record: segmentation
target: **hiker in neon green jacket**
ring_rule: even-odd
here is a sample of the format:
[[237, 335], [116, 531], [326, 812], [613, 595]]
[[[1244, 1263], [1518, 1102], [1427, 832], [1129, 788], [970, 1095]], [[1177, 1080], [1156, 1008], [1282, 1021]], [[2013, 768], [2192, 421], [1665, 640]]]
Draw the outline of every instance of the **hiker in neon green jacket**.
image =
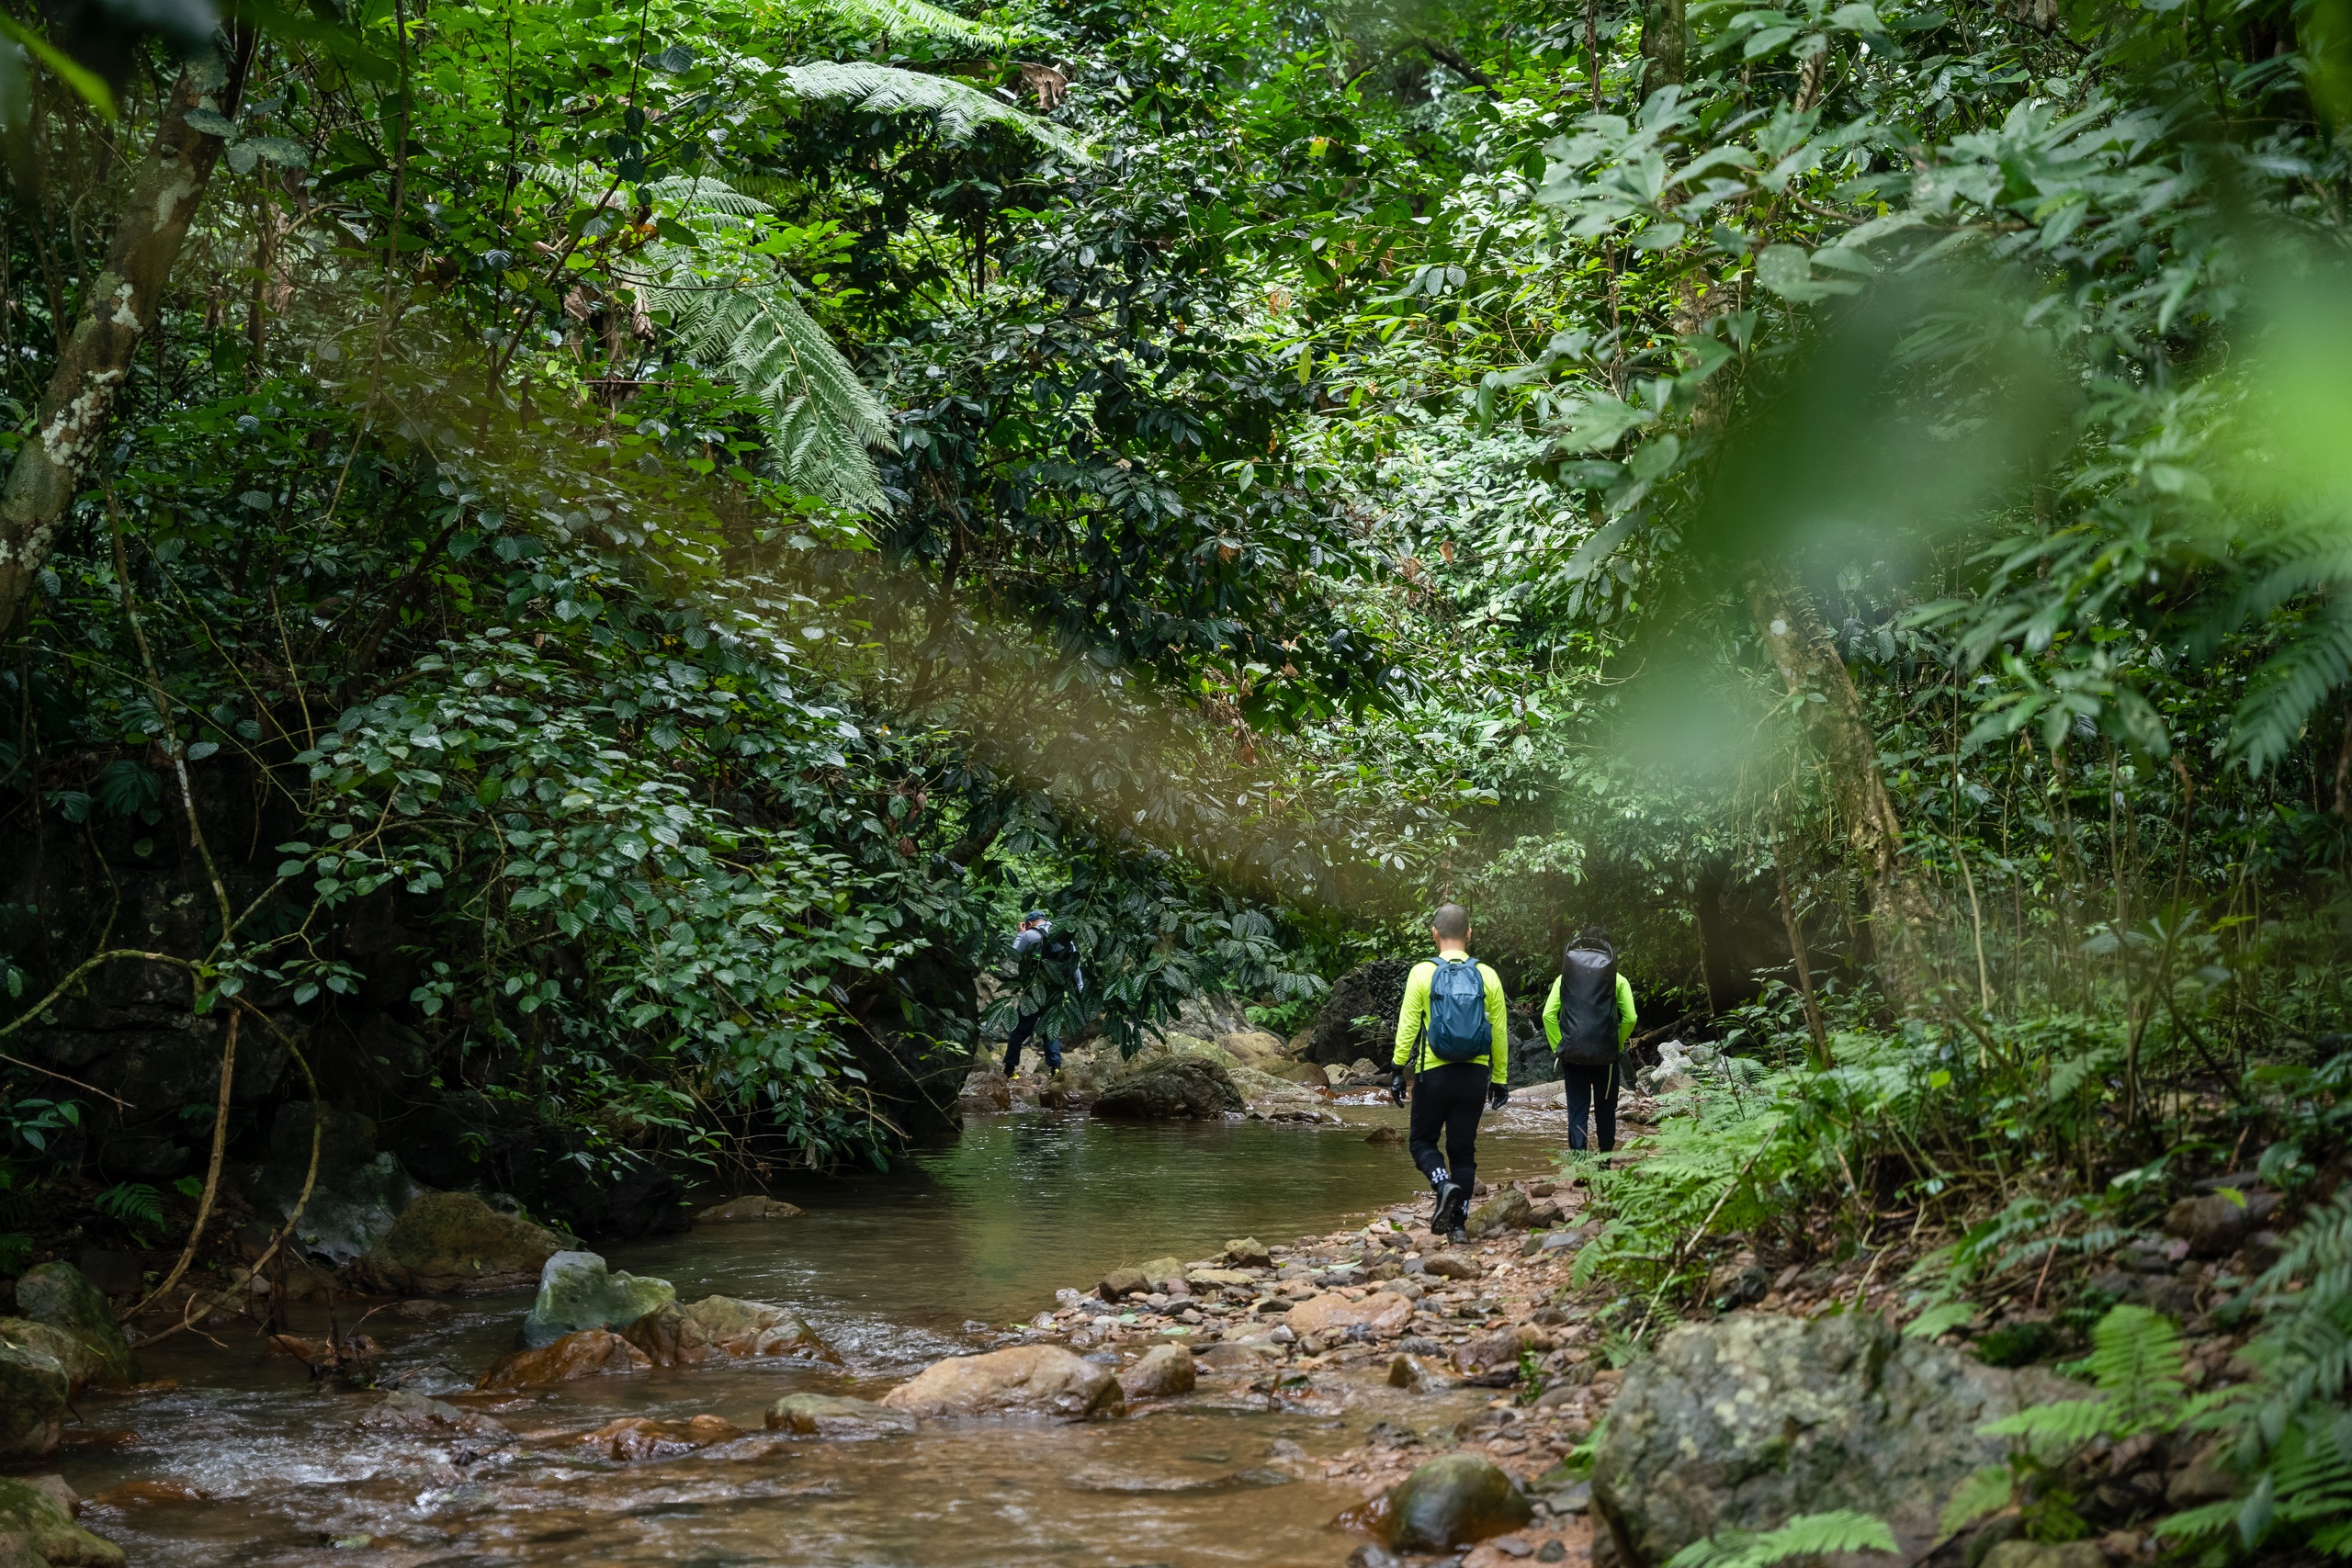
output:
[[[1637, 1016], [1631, 985], [1617, 967], [1615, 953], [1605, 931], [1596, 927], [1580, 931], [1563, 954], [1561, 977], [1554, 981], [1543, 1014], [1546, 1039], [1556, 1054], [1569, 1114], [1570, 1149], [1584, 1150], [1587, 1104], [1591, 1106], [1598, 1145], [1602, 1153], [1613, 1151], [1623, 1045], [1634, 1030]], [[1564, 1025], [1564, 987], [1574, 984], [1565, 1005], [1568, 1016]], [[1607, 1016], [1613, 1001], [1614, 1021]]]
[[1396, 1030], [1391, 1099], [1403, 1105], [1410, 1086], [1409, 1149], [1437, 1198], [1431, 1230], [1458, 1241], [1467, 1239], [1462, 1223], [1475, 1186], [1476, 1129], [1483, 1109], [1503, 1105], [1508, 1097], [1509, 1036], [1504, 988], [1495, 971], [1468, 955], [1468, 912], [1450, 903], [1437, 910], [1431, 931], [1440, 956], [1417, 964], [1409, 976]]

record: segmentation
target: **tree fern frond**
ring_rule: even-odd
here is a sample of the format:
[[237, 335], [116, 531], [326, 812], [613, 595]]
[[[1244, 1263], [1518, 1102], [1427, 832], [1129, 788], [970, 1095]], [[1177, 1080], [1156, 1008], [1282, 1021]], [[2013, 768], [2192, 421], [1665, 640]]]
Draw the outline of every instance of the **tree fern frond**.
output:
[[1893, 1554], [1899, 1549], [1889, 1525], [1874, 1516], [1848, 1510], [1798, 1516], [1774, 1529], [1756, 1534], [1733, 1531], [1689, 1545], [1672, 1558], [1668, 1568], [1768, 1568], [1789, 1560], [1868, 1551]]
[[993, 49], [1005, 43], [1008, 36], [1003, 30], [964, 17], [924, 0], [810, 0], [793, 8], [819, 15], [855, 31], [882, 34], [896, 39], [927, 39]]
[[698, 173], [694, 175], [664, 176], [642, 187], [654, 201], [673, 205], [692, 219], [716, 213], [737, 219], [767, 214], [773, 207], [710, 173]]
[[1064, 129], [1034, 117], [992, 96], [954, 79], [871, 63], [822, 62], [787, 67], [782, 73], [788, 88], [797, 97], [835, 103], [877, 114], [922, 111], [936, 115], [943, 133], [951, 142], [969, 140], [983, 125], [1002, 125], [1069, 157], [1087, 158], [1083, 146]]
[[772, 456], [792, 483], [848, 506], [877, 511], [887, 506], [867, 446], [895, 446], [890, 412], [861, 380], [824, 332], [791, 296], [785, 279], [741, 278], [732, 287], [684, 287], [673, 284], [646, 284], [650, 300], [668, 310], [684, 354], [758, 398]]
[[2352, 682], [2352, 591], [2286, 634], [2287, 645], [2260, 669], [2234, 715], [2231, 746], [2245, 757], [2251, 772], [2258, 775], [2266, 765], [2282, 756], [2294, 745], [2306, 721], [2334, 691]]

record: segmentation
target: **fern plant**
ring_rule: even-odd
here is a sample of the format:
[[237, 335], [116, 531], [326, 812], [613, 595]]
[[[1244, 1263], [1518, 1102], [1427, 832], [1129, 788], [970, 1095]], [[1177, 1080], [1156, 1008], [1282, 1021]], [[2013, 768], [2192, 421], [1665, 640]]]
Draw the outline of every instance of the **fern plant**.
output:
[[1785, 1562], [1865, 1551], [1894, 1553], [1899, 1549], [1889, 1525], [1876, 1517], [1848, 1509], [1797, 1516], [1774, 1529], [1759, 1532], [1728, 1531], [1687, 1546], [1670, 1560], [1667, 1568], [1769, 1568]]
[[123, 1182], [98, 1193], [92, 1201], [99, 1211], [127, 1226], [144, 1246], [144, 1232], [150, 1229], [161, 1230], [164, 1223], [161, 1194], [153, 1186], [140, 1182]]

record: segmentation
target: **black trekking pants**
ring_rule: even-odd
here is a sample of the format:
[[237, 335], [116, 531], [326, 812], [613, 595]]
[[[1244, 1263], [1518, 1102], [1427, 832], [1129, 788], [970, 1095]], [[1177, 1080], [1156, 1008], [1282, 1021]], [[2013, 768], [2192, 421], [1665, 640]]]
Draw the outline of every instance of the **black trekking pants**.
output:
[[1561, 1063], [1568, 1120], [1569, 1148], [1580, 1151], [1587, 1147], [1586, 1134], [1587, 1108], [1590, 1105], [1599, 1151], [1613, 1152], [1620, 1087], [1620, 1058], [1601, 1066]]
[[1411, 1089], [1408, 1145], [1414, 1161], [1425, 1177], [1442, 1168], [1467, 1198], [1475, 1187], [1476, 1132], [1488, 1093], [1490, 1071], [1485, 1063], [1450, 1063], [1430, 1067], [1418, 1074]]

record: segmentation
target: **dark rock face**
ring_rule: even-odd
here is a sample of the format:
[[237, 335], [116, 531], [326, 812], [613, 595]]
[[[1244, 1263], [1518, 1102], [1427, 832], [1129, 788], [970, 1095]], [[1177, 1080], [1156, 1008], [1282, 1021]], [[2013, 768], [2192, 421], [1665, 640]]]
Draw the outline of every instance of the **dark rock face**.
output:
[[[1316, 1021], [1311, 1039], [1303, 1055], [1317, 1063], [1344, 1066], [1363, 1057], [1385, 1064], [1393, 1054], [1396, 1025], [1414, 959], [1382, 959], [1362, 965], [1336, 982]], [[1351, 1021], [1357, 1017], [1370, 1017], [1372, 1023], [1359, 1027]]]
[[1532, 1504], [1510, 1476], [1486, 1458], [1456, 1452], [1432, 1460], [1415, 1470], [1386, 1499], [1389, 1544], [1399, 1551], [1443, 1552], [1515, 1529], [1532, 1518]]
[[1246, 1110], [1246, 1102], [1224, 1066], [1210, 1059], [1198, 1056], [1174, 1056], [1149, 1061], [1105, 1087], [1091, 1112], [1099, 1118], [1132, 1120], [1205, 1120]]
[[1594, 1501], [1627, 1562], [1662, 1563], [1687, 1545], [1726, 1529], [1765, 1530], [1798, 1515], [1849, 1508], [1886, 1518], [1910, 1558], [1932, 1544], [1939, 1514], [1959, 1483], [1976, 1469], [2004, 1458], [2007, 1443], [1977, 1435], [1981, 1426], [2029, 1405], [2083, 1395], [2086, 1391], [2039, 1370], [1998, 1371], [1955, 1351], [1901, 1337], [1878, 1318], [1848, 1314], [1812, 1321], [1745, 1313], [1710, 1324], [1683, 1325], [1667, 1336], [1656, 1356], [1633, 1366], [1612, 1407], [1592, 1476]]
[[69, 1374], [55, 1354], [9, 1335], [6, 1325], [16, 1320], [0, 1320], [0, 1462], [19, 1463], [44, 1459], [57, 1448], [70, 1390]]

